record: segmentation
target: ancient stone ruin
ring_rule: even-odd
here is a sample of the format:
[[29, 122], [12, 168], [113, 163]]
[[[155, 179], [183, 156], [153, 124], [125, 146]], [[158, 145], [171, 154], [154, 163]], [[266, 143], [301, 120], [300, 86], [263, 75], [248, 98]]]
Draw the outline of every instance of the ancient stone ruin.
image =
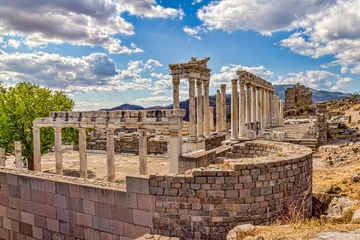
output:
[[285, 110], [288, 110], [297, 108], [303, 106], [310, 106], [312, 103], [312, 94], [311, 90], [303, 85], [300, 85], [299, 83], [290, 88], [286, 89], [285, 94]]
[[[289, 204], [306, 204], [304, 215], [311, 216], [312, 194], [312, 151], [307, 147], [284, 142], [285, 132], [271, 133], [267, 129], [282, 124], [283, 103], [275, 93], [271, 83], [245, 71], [237, 71], [238, 79], [231, 80], [231, 129], [226, 126], [226, 84], [221, 85], [216, 94], [216, 125], [212, 120], [215, 111], [209, 107], [209, 93], [210, 71], [207, 67], [208, 58], [201, 59], [191, 58], [190, 62], [170, 65], [173, 82], [173, 94], [174, 102], [172, 110], [130, 111], [51, 112], [49, 118], [38, 118], [33, 123], [34, 149], [34, 172], [18, 168], [4, 168], [4, 158], [0, 156], [0, 216], [4, 228], [0, 228], [0, 239], [12, 236], [34, 239], [135, 239], [146, 234], [154, 234], [185, 239], [226, 239], [227, 234], [237, 225], [246, 223], [265, 224], [274, 222], [280, 214], [285, 214]], [[116, 180], [114, 155], [115, 151], [115, 129], [124, 128], [137, 129], [137, 143], [134, 148], [138, 148], [139, 174], [126, 176], [125, 190]], [[106, 150], [107, 182], [88, 179], [86, 128], [106, 130]], [[61, 129], [69, 127], [79, 128], [79, 162], [80, 178], [64, 176], [61, 134]], [[167, 150], [170, 166], [167, 173], [149, 173], [147, 165], [149, 131], [158, 134], [169, 131]], [[56, 174], [43, 173], [41, 168], [40, 131], [44, 127], [55, 128], [55, 162]], [[181, 78], [189, 78], [189, 136], [182, 133], [185, 110], [179, 107], [179, 84]], [[195, 82], [198, 88], [195, 102]]]

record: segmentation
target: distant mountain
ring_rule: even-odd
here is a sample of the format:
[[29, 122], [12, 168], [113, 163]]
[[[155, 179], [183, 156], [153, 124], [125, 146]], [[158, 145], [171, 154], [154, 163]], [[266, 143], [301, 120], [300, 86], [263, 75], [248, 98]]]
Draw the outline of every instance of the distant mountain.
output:
[[[348, 94], [339, 92], [333, 92], [321, 90], [310, 89], [313, 93], [313, 102], [319, 102], [333, 100], [343, 99], [352, 95]], [[141, 106], [128, 104], [122, 104], [122, 105], [109, 109], [103, 109], [106, 110], [134, 110], [167, 109], [172, 109], [172, 104], [163, 107], [161, 106], [156, 106], [145, 108]], [[279, 94], [280, 99], [285, 99], [285, 90], [293, 86], [294, 85], [273, 85], [275, 92]], [[189, 117], [189, 111], [188, 113], [189, 103], [189, 99], [180, 102], [180, 109], [186, 109], [186, 114], [184, 120], [188, 121]], [[216, 97], [217, 96], [213, 95], [209, 97], [210, 107], [214, 107], [214, 118], [216, 115]], [[227, 112], [231, 111], [230, 110], [231, 99], [231, 95], [227, 93], [226, 105], [227, 103]]]
[[[339, 92], [333, 92], [322, 90], [318, 90], [310, 88], [313, 94], [313, 102], [318, 102], [334, 100], [338, 100], [346, 98], [351, 96], [351, 94]], [[293, 87], [293, 85], [273, 85], [274, 87], [275, 92], [279, 94], [280, 98], [281, 99], [285, 100], [285, 91], [288, 87], [289, 88]]]

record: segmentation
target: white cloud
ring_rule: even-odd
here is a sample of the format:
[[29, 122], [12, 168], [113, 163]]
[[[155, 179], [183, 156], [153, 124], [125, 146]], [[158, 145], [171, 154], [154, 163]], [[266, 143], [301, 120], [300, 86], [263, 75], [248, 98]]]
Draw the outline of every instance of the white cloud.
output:
[[56, 89], [61, 89], [70, 94], [81, 92], [97, 91], [102, 92], [116, 92], [128, 90], [150, 90], [152, 85], [152, 80], [144, 76], [150, 73], [148, 68], [149, 64], [155, 68], [154, 63], [161, 64], [158, 61], [151, 59], [147, 62], [139, 61], [129, 61], [125, 69], [119, 69], [113, 60], [103, 53], [95, 53], [81, 58], [69, 57], [64, 57], [57, 54], [52, 54], [42, 52], [26, 53], [0, 54], [0, 79], [7, 84], [13, 84], [22, 81], [27, 81], [44, 86]]
[[186, 25], [183, 29], [184, 32], [190, 36], [195, 38], [199, 40], [201, 40], [201, 37], [197, 34], [201, 33], [205, 33], [208, 31], [205, 28], [198, 26], [194, 28], [191, 28], [187, 26]]
[[122, 104], [124, 103], [120, 102], [88, 102], [76, 101], [75, 103], [74, 110], [77, 111], [86, 111], [104, 109], [113, 108]]
[[236, 72], [237, 71], [241, 70], [245, 70], [265, 79], [270, 78], [274, 76], [274, 73], [271, 71], [262, 66], [254, 67], [243, 66], [241, 65], [229, 64], [231, 65], [223, 66], [220, 70], [220, 72], [215, 74], [211, 75], [211, 85], [214, 87], [222, 85], [220, 84], [229, 83], [233, 79], [238, 79]]
[[145, 107], [160, 106], [165, 106], [173, 103], [173, 98], [169, 96], [154, 96], [150, 97], [136, 99], [133, 103], [135, 104], [138, 105]]
[[7, 42], [7, 46], [8, 46], [12, 48], [17, 49], [21, 44], [21, 42], [14, 39], [9, 39]]
[[341, 91], [348, 90], [348, 84], [354, 80], [351, 78], [344, 78], [337, 74], [332, 73], [324, 70], [318, 71], [320, 70], [312, 70], [314, 71], [308, 70], [310, 71], [295, 73], [290, 73], [286, 76], [279, 76], [277, 80], [272, 84], [294, 84], [299, 83], [311, 88], [319, 90]]
[[133, 0], [118, 0], [114, 1], [108, 0], [79, 0], [75, 1], [67, 0], [50, 0], [44, 1], [31, 0], [27, 1], [8, 1], [2, 2], [0, 10], [0, 36], [19, 36], [25, 39], [24, 43], [31, 47], [36, 47], [50, 43], [60, 44], [66, 42], [74, 45], [85, 46], [100, 46], [108, 50], [109, 53], [130, 54], [144, 51], [132, 43], [129, 47], [123, 46], [121, 42], [115, 35], [134, 35], [133, 25], [120, 16], [121, 14], [127, 12], [131, 15], [148, 18], [180, 18], [184, 15], [181, 9], [166, 8], [157, 4], [155, 0], [131, 1]]
[[193, 3], [192, 1], [191, 5], [195, 5], [202, 2], [202, 0], [193, 0]]

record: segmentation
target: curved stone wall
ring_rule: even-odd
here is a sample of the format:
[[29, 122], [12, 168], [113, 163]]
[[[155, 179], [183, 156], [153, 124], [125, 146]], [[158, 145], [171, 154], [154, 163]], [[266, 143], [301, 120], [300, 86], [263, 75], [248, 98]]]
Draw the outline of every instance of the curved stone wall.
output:
[[209, 239], [225, 239], [228, 232], [237, 225], [246, 223], [263, 224], [275, 221], [280, 215], [285, 213], [289, 203], [306, 204], [306, 215], [311, 216], [312, 168], [312, 151], [306, 147], [287, 143], [260, 141], [253, 141], [233, 146], [232, 152], [228, 154], [229, 159], [225, 160], [223, 165], [215, 165], [204, 168], [194, 169], [184, 175], [162, 174], [150, 176], [150, 194], [156, 196], [156, 206], [153, 221], [153, 232], [162, 235], [184, 238]]

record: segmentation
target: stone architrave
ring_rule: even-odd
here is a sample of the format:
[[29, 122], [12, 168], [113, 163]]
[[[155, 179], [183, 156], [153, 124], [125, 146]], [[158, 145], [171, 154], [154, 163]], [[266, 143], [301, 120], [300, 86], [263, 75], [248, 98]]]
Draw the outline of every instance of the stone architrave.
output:
[[237, 111], [238, 111], [237, 104], [238, 99], [237, 98], [237, 79], [232, 79], [231, 82], [232, 83], [231, 90], [232, 90], [231, 97], [231, 136], [230, 140], [234, 140], [238, 139], [238, 128], [237, 130], [238, 123], [236, 119]]
[[240, 81], [239, 87], [240, 85], [239, 96], [239, 133], [240, 137], [244, 137], [245, 135], [246, 128], [245, 127], [246, 122], [245, 121], [246, 110], [245, 105], [246, 107], [244, 84]]
[[197, 137], [200, 138], [204, 138], [203, 129], [204, 131], [203, 122], [203, 104], [202, 88], [203, 80], [201, 79], [196, 79], [197, 91]]
[[222, 131], [227, 132], [226, 115], [226, 84], [221, 84], [221, 98], [222, 114]]
[[110, 182], [115, 182], [115, 157], [114, 138], [114, 130], [116, 129], [108, 129], [106, 130], [107, 134], [107, 180]]
[[62, 128], [56, 127], [54, 128], [55, 138], [55, 160], [56, 170], [56, 174], [61, 175], [63, 175], [63, 166], [62, 147], [62, 133], [61, 135]]
[[16, 142], [14, 143], [15, 157], [15, 167], [18, 168], [22, 168], [23, 164], [22, 159], [22, 153], [21, 144], [20, 142]]
[[80, 177], [83, 178], [87, 178], [87, 161], [86, 138], [86, 128], [79, 128], [79, 148], [80, 166]]
[[221, 97], [220, 90], [217, 90], [216, 93], [216, 132], [220, 132], [222, 129], [222, 116]]
[[41, 171], [41, 150], [40, 133], [40, 128], [34, 126], [33, 129], [33, 136], [34, 148], [33, 152], [34, 164], [34, 171]]
[[180, 78], [173, 76], [172, 80], [173, 84], [173, 109], [180, 109], [179, 91], [180, 79]]
[[209, 109], [209, 117], [210, 131], [213, 132], [215, 131], [214, 120], [214, 109], [215, 108], [211, 107]]
[[251, 93], [250, 86], [248, 83], [246, 86], [246, 127], [247, 125], [246, 130], [251, 130]]
[[193, 141], [197, 139], [196, 134], [196, 120], [195, 101], [195, 80], [196, 79], [192, 78], [187, 79], [189, 80], [189, 140]]
[[209, 99], [209, 80], [205, 79], [207, 80], [203, 80], [204, 94], [204, 133], [205, 137], [209, 137], [210, 135], [210, 117], [209, 110], [210, 112]]
[[139, 137], [139, 174], [142, 175], [146, 175], [148, 174], [147, 159], [147, 140], [146, 129], [138, 129]]
[[6, 157], [5, 149], [4, 148], [0, 148], [0, 165], [1, 167], [5, 167], [5, 163]]

